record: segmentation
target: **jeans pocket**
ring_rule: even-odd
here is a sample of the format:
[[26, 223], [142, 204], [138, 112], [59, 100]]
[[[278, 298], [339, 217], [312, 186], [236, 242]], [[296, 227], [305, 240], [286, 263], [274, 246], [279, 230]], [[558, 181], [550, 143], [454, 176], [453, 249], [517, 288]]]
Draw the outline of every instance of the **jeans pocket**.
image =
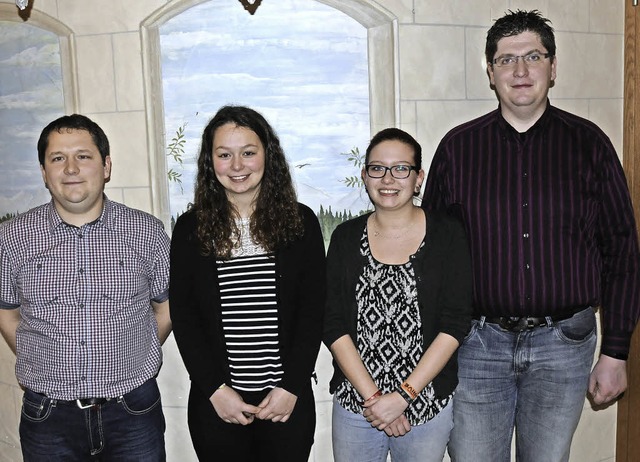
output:
[[466, 343], [468, 341], [474, 336], [478, 329], [479, 323], [479, 321], [474, 319], [471, 324], [470, 330], [464, 338], [462, 343]]
[[143, 415], [150, 412], [160, 405], [161, 401], [160, 392], [154, 379], [142, 385], [136, 389], [128, 393], [121, 398], [121, 404], [128, 414], [133, 415]]
[[578, 344], [586, 342], [596, 334], [596, 328], [597, 330], [595, 315], [592, 309], [588, 309], [573, 316], [572, 318], [556, 323], [554, 327], [557, 336], [564, 342], [572, 344]]
[[26, 419], [33, 422], [44, 422], [51, 414], [53, 406], [53, 401], [50, 399], [30, 391], [31, 390], [25, 390], [22, 403], [21, 415]]

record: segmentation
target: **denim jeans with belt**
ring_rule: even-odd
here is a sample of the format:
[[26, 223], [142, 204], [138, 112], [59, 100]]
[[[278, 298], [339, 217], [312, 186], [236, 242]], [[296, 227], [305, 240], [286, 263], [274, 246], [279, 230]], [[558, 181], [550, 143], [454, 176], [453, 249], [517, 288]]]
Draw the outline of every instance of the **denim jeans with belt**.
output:
[[81, 409], [75, 402], [55, 400], [27, 389], [24, 394], [20, 425], [20, 437], [24, 462], [56, 461], [65, 462], [99, 460], [125, 462], [129, 461], [150, 462], [165, 461], [164, 435], [165, 425], [159, 391], [155, 378], [122, 396], [111, 399], [105, 403]]
[[448, 451], [453, 462], [509, 462], [514, 426], [516, 433], [516, 457], [519, 462], [557, 462], [568, 461], [571, 441], [583, 408], [596, 344], [596, 322], [593, 308], [587, 308], [568, 319], [518, 332], [504, 330], [497, 324], [485, 322], [484, 317], [474, 321], [470, 332], [459, 349], [459, 381], [454, 400], [454, 425]]

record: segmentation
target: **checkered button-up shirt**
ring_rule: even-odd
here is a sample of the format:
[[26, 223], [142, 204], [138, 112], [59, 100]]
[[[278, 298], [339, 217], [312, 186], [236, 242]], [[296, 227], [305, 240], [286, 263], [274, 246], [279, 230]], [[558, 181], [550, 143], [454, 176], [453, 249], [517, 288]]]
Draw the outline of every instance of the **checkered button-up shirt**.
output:
[[157, 374], [163, 357], [151, 301], [162, 302], [168, 299], [169, 265], [169, 240], [160, 221], [148, 214], [105, 199], [104, 209], [100, 219], [79, 228], [63, 223], [52, 202], [35, 208], [0, 226], [0, 309], [20, 309], [22, 318], [17, 331], [17, 352], [16, 375], [23, 386], [54, 398], [67, 400], [90, 397], [117, 397], [132, 390]]

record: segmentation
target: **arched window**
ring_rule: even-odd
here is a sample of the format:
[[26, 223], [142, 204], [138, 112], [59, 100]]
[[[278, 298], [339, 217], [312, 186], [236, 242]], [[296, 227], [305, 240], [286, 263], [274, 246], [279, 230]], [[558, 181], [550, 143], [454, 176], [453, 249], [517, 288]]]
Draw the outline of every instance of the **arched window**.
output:
[[72, 91], [66, 89], [71, 85], [63, 76], [63, 61], [68, 62], [68, 36], [70, 31], [54, 20], [41, 14], [33, 14], [29, 25], [17, 20], [15, 5], [0, 5], [0, 137], [2, 141], [0, 149], [0, 222], [50, 199], [43, 185], [38, 165], [36, 143], [42, 128], [52, 120], [64, 113], [66, 107], [73, 107]]
[[[192, 187], [202, 127], [222, 104], [244, 104], [259, 110], [267, 117], [279, 134], [291, 165], [300, 199], [318, 212], [320, 208], [356, 213], [366, 207], [366, 198], [343, 181], [348, 177], [360, 175], [358, 170], [345, 154], [364, 149], [373, 130], [395, 124], [395, 79], [387, 64], [393, 61], [394, 23], [388, 14], [377, 7], [363, 8], [362, 1], [279, 0], [275, 2], [264, 2], [253, 17], [244, 11], [239, 3], [219, 0], [205, 2], [189, 1], [172, 5], [150, 17], [143, 26], [143, 44], [149, 92], [147, 101], [152, 117], [150, 128], [150, 144], [155, 147], [156, 161], [151, 171], [154, 182], [154, 207], [165, 220], [183, 211], [192, 197]], [[167, 171], [174, 181], [161, 183]], [[170, 194], [162, 188], [170, 189], [171, 204], [162, 202]], [[378, 73], [372, 72], [377, 64], [385, 69]], [[156, 100], [159, 94], [163, 94], [163, 106]], [[377, 88], [376, 101], [368, 101]], [[155, 131], [164, 127], [164, 137]]]

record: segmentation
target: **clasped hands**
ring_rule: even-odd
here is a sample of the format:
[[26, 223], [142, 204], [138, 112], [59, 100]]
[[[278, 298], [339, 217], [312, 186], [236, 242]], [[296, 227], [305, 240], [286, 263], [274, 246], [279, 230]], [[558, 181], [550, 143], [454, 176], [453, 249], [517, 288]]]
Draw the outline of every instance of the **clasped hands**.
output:
[[251, 424], [255, 418], [285, 423], [289, 418], [294, 408], [297, 401], [297, 396], [282, 388], [276, 387], [270, 391], [264, 399], [256, 406], [246, 403], [238, 393], [229, 386], [226, 386], [215, 391], [209, 399], [219, 417], [226, 423], [245, 425]]
[[363, 415], [371, 425], [379, 430], [384, 431], [389, 436], [403, 436], [412, 429], [404, 413], [408, 406], [407, 402], [396, 392], [393, 392], [369, 399], [363, 404], [364, 410]]

